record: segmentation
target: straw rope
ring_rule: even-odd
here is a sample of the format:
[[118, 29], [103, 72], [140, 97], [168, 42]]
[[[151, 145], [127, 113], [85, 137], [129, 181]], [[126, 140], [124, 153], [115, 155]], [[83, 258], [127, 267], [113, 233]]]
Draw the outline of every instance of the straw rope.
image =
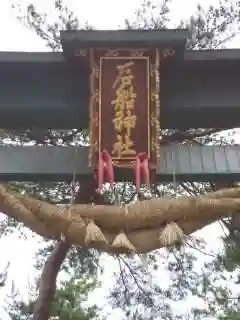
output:
[[[62, 233], [73, 244], [81, 246], [87, 246], [98, 248], [105, 251], [120, 253], [126, 253], [126, 246], [131, 251], [135, 251], [138, 253], [144, 253], [168, 244], [172, 244], [181, 238], [182, 232], [186, 235], [191, 233], [219, 219], [228, 216], [240, 214], [240, 188], [235, 188], [222, 190], [197, 197], [180, 197], [176, 199], [165, 197], [134, 203], [124, 207], [117, 206], [113, 206], [73, 204], [71, 210], [46, 203], [28, 196], [7, 190], [4, 186], [0, 185], [0, 211], [13, 218], [21, 222], [38, 234], [51, 239], [59, 239]], [[95, 241], [93, 235], [90, 237], [92, 241], [88, 241], [88, 236], [89, 228], [93, 226], [94, 221], [94, 229], [101, 232], [101, 241]], [[175, 231], [175, 236], [165, 238], [163, 230], [169, 224]], [[123, 244], [116, 246], [116, 242]]]

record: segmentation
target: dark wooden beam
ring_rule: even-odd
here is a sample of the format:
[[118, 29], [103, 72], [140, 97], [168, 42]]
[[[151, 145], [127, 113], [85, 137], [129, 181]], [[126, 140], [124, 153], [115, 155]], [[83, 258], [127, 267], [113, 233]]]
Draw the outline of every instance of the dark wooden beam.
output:
[[[74, 171], [81, 182], [92, 173], [92, 169], [88, 166], [88, 147], [79, 147], [76, 149], [72, 147], [52, 147], [38, 146], [18, 147], [0, 146], [0, 181], [71, 181]], [[240, 177], [240, 150], [238, 146], [223, 147], [213, 146], [203, 146], [171, 145], [171, 146], [161, 146], [161, 162], [157, 172], [157, 182], [172, 181], [174, 172], [178, 181], [209, 181], [218, 182], [239, 181]], [[127, 181], [133, 180], [133, 170], [128, 170], [115, 170], [116, 176], [116, 180]]]
[[219, 60], [223, 61], [240, 60], [240, 49], [235, 48], [237, 49], [219, 49], [199, 50], [191, 50], [185, 51], [184, 58], [185, 61], [214, 61]]
[[28, 65], [34, 63], [40, 64], [51, 63], [49, 64], [56, 63], [65, 63], [65, 59], [62, 53], [63, 52], [18, 52], [16, 51], [12, 52], [4, 51], [0, 51], [0, 64], [5, 64], [10, 63], [16, 65], [14, 64], [23, 63], [27, 63]]
[[180, 54], [183, 57], [185, 47], [189, 31], [186, 29], [144, 30], [137, 29], [139, 30], [71, 30], [60, 31], [60, 36], [63, 52], [66, 57], [73, 57], [76, 50], [100, 47], [103, 48], [115, 49], [124, 48], [144, 48], [169, 47], [174, 48], [176, 53]]
[[[64, 56], [62, 52], [21, 52], [13, 51], [15, 52], [4, 51], [0, 51], [0, 64], [13, 63], [13, 64], [18, 63], [25, 63], [29, 64], [36, 63], [65, 63], [66, 61]], [[220, 50], [191, 50], [185, 51], [183, 60], [187, 62], [188, 61], [216, 61], [214, 60], [230, 61], [234, 60], [235, 62], [240, 59], [240, 49], [222, 49]]]
[[122, 43], [127, 43], [128, 46], [134, 43], [140, 44], [146, 47], [149, 43], [156, 46], [162, 44], [168, 43], [174, 44], [180, 42], [185, 44], [187, 36], [189, 36], [189, 31], [186, 29], [181, 29], [143, 30], [126, 29], [124, 30], [66, 30], [60, 31], [60, 36], [63, 47], [66, 42], [71, 42], [78, 41], [80, 44], [85, 45], [90, 44], [95, 47], [99, 46], [103, 46], [103, 44], [107, 43], [111, 46], [116, 43], [118, 47], [121, 47]]
[[[0, 52], [0, 128], [8, 128], [37, 127], [48, 128], [87, 128], [89, 123], [89, 114], [88, 110], [89, 98], [89, 68], [82, 60], [74, 64], [67, 63], [61, 53], [36, 53]], [[240, 82], [240, 76], [238, 70], [240, 66], [240, 49], [229, 49], [218, 51], [187, 51], [182, 62], [175, 63], [167, 62], [162, 64], [161, 73], [161, 128], [177, 128], [181, 129], [202, 127], [207, 128], [215, 127], [224, 128], [238, 127], [240, 123], [240, 92], [239, 88]]]
[[0, 63], [0, 128], [6, 128], [38, 127], [47, 128], [86, 128], [88, 125], [88, 98], [89, 94], [88, 75], [88, 71], [82, 71], [81, 67], [77, 66], [71, 67], [65, 61], [61, 60], [62, 56], [56, 53], [56, 61], [52, 61], [53, 54], [46, 54], [46, 61], [37, 62], [33, 59], [26, 62], [23, 55], [19, 62]]

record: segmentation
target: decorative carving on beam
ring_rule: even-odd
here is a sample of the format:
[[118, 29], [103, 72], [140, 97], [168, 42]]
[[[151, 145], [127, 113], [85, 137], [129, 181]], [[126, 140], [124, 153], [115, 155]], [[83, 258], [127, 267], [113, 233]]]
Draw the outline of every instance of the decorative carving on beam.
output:
[[146, 152], [148, 156], [151, 169], [157, 168], [160, 150], [158, 141], [160, 132], [159, 115], [160, 117], [160, 78], [159, 74], [160, 64], [160, 52], [156, 49], [119, 49], [115, 50], [101, 49], [92, 49], [90, 53], [90, 66], [91, 70], [90, 89], [91, 93], [90, 108], [90, 124], [91, 146], [89, 156], [89, 162], [91, 166], [96, 166], [100, 151], [106, 150], [111, 155], [114, 165], [118, 167], [133, 167], [138, 153]]
[[88, 53], [88, 50], [84, 49], [78, 49], [74, 51], [74, 55], [77, 57], [87, 57]]
[[167, 48], [162, 50], [162, 55], [163, 59], [167, 58], [168, 57], [173, 57], [175, 54], [175, 50], [172, 48]]

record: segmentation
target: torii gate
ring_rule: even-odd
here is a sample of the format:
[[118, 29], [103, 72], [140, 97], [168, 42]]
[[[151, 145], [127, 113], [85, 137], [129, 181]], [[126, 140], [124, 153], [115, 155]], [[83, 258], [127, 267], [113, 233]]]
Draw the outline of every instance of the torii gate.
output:
[[[46, 128], [59, 129], [80, 128], [84, 129], [89, 127], [89, 110], [91, 119], [92, 133], [96, 128], [95, 123], [102, 128], [95, 137], [99, 139], [99, 133], [103, 140], [97, 140], [98, 147], [106, 149], [111, 153], [114, 139], [112, 106], [110, 102], [114, 100], [113, 84], [120, 61], [126, 62], [131, 61], [135, 63], [131, 71], [136, 81], [135, 91], [136, 104], [146, 106], [149, 102], [149, 109], [138, 107], [135, 115], [140, 124], [134, 132], [134, 143], [138, 149], [142, 146], [149, 152], [150, 161], [156, 169], [156, 177], [158, 181], [172, 181], [173, 168], [179, 181], [220, 181], [239, 180], [240, 172], [240, 149], [236, 146], [216, 146], [180, 145], [158, 146], [157, 135], [159, 129], [219, 128], [225, 129], [239, 126], [240, 112], [239, 102], [240, 98], [240, 49], [218, 50], [195, 50], [185, 51], [185, 45], [188, 34], [186, 30], [160, 30], [89, 31], [62, 31], [61, 36], [63, 52], [0, 52], [0, 127], [4, 129], [31, 128]], [[75, 148], [69, 147], [26, 146], [22, 147], [8, 146], [0, 146], [0, 180], [5, 181], [13, 180], [24, 181], [48, 180], [53, 181], [70, 180], [72, 177]], [[93, 139], [90, 153], [88, 147], [77, 147], [77, 159], [76, 176], [79, 181], [92, 174], [98, 151], [93, 148]], [[116, 166], [116, 180], [128, 180], [132, 171], [124, 169], [130, 164], [126, 158], [119, 156], [119, 160], [114, 159]], [[95, 106], [101, 104], [102, 119], [98, 118], [99, 114], [94, 108], [92, 103], [96, 92]], [[89, 166], [89, 152], [92, 156], [92, 166]], [[154, 104], [155, 114], [150, 114]], [[156, 160], [160, 152], [160, 163]], [[157, 73], [160, 81], [155, 82]], [[154, 124], [150, 129], [151, 120]]]

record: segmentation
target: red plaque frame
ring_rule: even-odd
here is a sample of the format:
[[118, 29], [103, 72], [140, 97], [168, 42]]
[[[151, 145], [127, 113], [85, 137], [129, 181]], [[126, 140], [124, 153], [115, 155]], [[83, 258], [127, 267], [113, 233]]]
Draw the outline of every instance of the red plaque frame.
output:
[[90, 110], [90, 142], [89, 165], [96, 166], [101, 151], [106, 150], [111, 155], [114, 165], [120, 167], [133, 167], [137, 154], [143, 152], [148, 153], [150, 168], [156, 168], [160, 156], [159, 143], [160, 127], [159, 123], [160, 109], [160, 79], [159, 75], [160, 63], [160, 55], [158, 49], [119, 49], [115, 50], [101, 49], [91, 49], [90, 54], [91, 79], [90, 86], [91, 93]]

